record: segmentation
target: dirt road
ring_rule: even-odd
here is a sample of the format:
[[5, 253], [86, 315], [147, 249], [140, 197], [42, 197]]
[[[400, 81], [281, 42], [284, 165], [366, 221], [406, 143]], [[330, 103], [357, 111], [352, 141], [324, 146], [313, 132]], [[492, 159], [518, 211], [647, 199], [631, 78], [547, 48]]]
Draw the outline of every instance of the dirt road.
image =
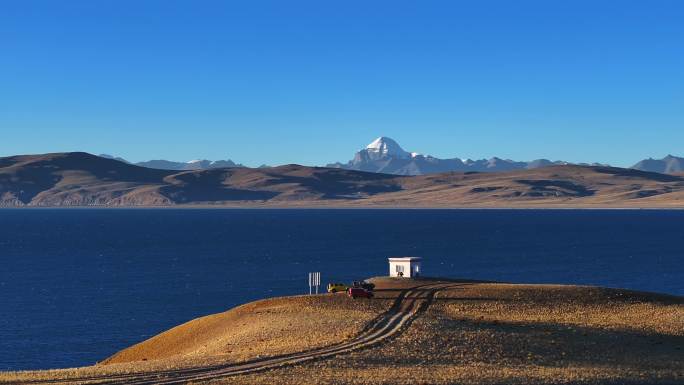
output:
[[145, 372], [116, 375], [107, 375], [75, 378], [60, 380], [39, 380], [28, 382], [34, 384], [114, 384], [137, 385], [170, 384], [184, 384], [190, 382], [204, 381], [262, 371], [287, 365], [291, 365], [319, 359], [327, 358], [375, 345], [397, 335], [432, 303], [435, 293], [438, 291], [454, 285], [441, 283], [420, 286], [403, 290], [395, 300], [392, 307], [372, 321], [355, 337], [348, 341], [321, 348], [234, 364], [225, 364], [163, 371]]

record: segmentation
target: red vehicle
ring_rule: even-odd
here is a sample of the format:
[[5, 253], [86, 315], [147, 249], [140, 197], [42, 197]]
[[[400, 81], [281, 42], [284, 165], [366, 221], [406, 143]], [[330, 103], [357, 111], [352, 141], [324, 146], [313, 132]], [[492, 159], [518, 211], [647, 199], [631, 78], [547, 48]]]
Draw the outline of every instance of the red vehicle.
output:
[[349, 297], [355, 298], [359, 297], [364, 298], [370, 298], [374, 297], [372, 292], [360, 287], [351, 287], [353, 288], [349, 288], [347, 292]]

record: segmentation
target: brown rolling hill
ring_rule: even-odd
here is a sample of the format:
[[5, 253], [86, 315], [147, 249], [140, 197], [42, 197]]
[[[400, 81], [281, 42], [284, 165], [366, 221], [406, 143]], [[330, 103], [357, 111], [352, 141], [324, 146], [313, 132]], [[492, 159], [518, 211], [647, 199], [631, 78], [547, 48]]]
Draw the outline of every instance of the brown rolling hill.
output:
[[229, 168], [186, 171], [160, 170], [141, 167], [80, 152], [34, 155], [25, 155], [0, 158], [0, 207], [42, 206], [199, 206], [255, 207], [259, 206], [294, 207], [604, 207], [684, 207], [684, 176], [653, 173], [621, 168], [566, 165], [499, 173], [461, 173], [455, 172], [417, 176], [398, 176], [339, 169], [290, 165], [268, 168]]
[[[684, 375], [684, 297], [587, 286], [538, 285], [435, 279], [403, 279], [377, 277], [370, 280], [376, 284], [374, 299], [351, 298], [343, 293], [270, 298], [245, 304], [223, 312], [194, 319], [120, 351], [95, 365], [78, 368], [36, 371], [0, 372], [0, 384], [118, 384], [297, 385], [304, 383], [321, 384], [472, 384], [573, 384], [683, 384]], [[393, 323], [399, 316], [409, 321], [403, 324]]]

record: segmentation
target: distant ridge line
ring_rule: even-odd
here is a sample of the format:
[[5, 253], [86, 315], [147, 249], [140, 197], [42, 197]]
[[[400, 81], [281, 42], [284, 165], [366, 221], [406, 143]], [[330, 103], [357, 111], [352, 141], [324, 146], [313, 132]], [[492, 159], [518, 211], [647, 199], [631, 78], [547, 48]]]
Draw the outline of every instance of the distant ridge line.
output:
[[407, 176], [346, 169], [289, 165], [257, 168], [235, 167], [189, 170], [168, 170], [143, 167], [82, 152], [23, 155], [0, 158], [0, 207], [73, 207], [96, 206], [129, 207], [188, 206], [231, 207], [566, 207], [653, 207], [684, 208], [684, 176], [605, 166], [555, 165], [546, 167], [495, 172], [462, 172], [452, 171], [425, 175]]

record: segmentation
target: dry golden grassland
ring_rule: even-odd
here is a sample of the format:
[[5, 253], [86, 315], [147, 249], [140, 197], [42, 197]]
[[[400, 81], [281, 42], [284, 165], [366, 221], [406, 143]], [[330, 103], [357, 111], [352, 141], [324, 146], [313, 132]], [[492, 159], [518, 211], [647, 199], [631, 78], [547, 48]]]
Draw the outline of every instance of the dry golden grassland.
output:
[[[485, 383], [516, 384], [540, 383], [545, 384], [596, 383], [640, 384], [645, 383], [684, 384], [684, 298], [591, 287], [455, 282], [450, 289], [438, 292], [432, 304], [399, 335], [371, 348], [332, 358], [245, 375], [205, 382], [213, 384], [299, 384], [303, 383], [360, 384], [480, 384]], [[411, 280], [378, 279], [377, 298], [351, 300], [343, 294], [278, 298], [250, 303], [222, 313], [196, 319], [122, 351], [98, 365], [85, 368], [51, 371], [0, 373], [0, 383], [41, 378], [65, 379], [78, 376], [208, 365], [221, 362], [237, 362], [255, 358], [305, 350], [350, 339], [375, 317], [388, 309], [401, 289], [425, 283]]]
[[226, 380], [216, 380], [213, 384], [296, 384], [300, 378], [311, 378], [318, 383], [371, 384], [450, 384], [454, 383], [475, 384], [491, 383], [514, 384], [617, 383], [621, 384], [644, 383], [684, 384], [684, 298], [588, 287], [493, 284], [467, 284], [460, 287], [439, 293], [435, 301], [423, 316], [419, 318], [398, 338], [375, 348], [354, 353], [342, 359], [320, 361], [310, 365], [288, 368]]
[[0, 373], [0, 383], [25, 379], [66, 379], [76, 377], [131, 373], [141, 371], [158, 371], [241, 361], [301, 351], [344, 341], [355, 335], [377, 315], [388, 310], [397, 292], [389, 291], [373, 300], [352, 300], [343, 293], [314, 296], [300, 296], [273, 298], [249, 303], [224, 312], [199, 318], [178, 326], [119, 352], [96, 365], [82, 368]]
[[116, 354], [103, 362], [105, 364], [174, 358], [189, 359], [207, 357], [219, 358], [233, 362], [240, 362], [248, 359], [290, 353], [307, 349], [326, 346], [350, 338], [363, 328], [371, 319], [388, 308], [390, 301], [361, 301], [354, 303], [354, 307], [347, 306], [350, 301], [344, 293], [327, 296], [303, 296], [262, 300], [241, 306], [230, 311], [200, 318], [174, 328], [139, 344], [135, 345]]

